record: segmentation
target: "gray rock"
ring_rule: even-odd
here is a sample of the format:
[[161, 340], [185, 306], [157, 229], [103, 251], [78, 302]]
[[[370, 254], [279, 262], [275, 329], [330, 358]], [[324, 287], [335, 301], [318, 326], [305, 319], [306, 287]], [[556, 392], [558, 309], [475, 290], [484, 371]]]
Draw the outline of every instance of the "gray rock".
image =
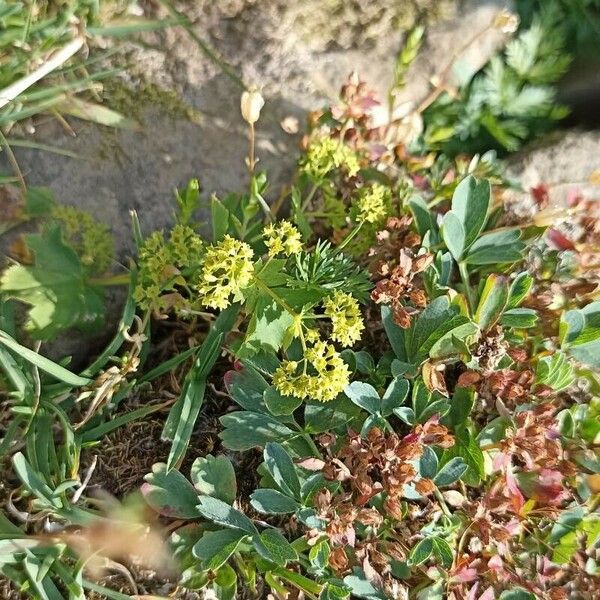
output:
[[[600, 146], [600, 131], [580, 131], [574, 130], [565, 132], [556, 132], [527, 147], [510, 158], [507, 174], [520, 182], [525, 193], [511, 192], [510, 200], [521, 214], [532, 214], [535, 210], [535, 205], [529, 192], [532, 188], [544, 183], [548, 189], [550, 208], [566, 207], [569, 194], [575, 191], [581, 192], [584, 196], [593, 198], [598, 196], [600, 186], [597, 182], [600, 168], [600, 161], [598, 153]], [[596, 173], [594, 181], [590, 178]]]

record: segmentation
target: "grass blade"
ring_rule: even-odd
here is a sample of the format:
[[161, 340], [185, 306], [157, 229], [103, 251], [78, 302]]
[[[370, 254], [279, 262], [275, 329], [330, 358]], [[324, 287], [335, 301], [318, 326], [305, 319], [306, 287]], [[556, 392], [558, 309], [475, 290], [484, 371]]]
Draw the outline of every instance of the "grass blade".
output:
[[137, 284], [137, 269], [133, 265], [130, 271], [130, 280], [127, 298], [117, 332], [112, 340], [97, 359], [81, 373], [81, 377], [94, 377], [104, 366], [111, 357], [115, 355], [122, 345], [125, 339], [123, 333], [131, 327], [136, 309], [136, 304], [133, 298], [133, 293]]
[[192, 367], [186, 377], [182, 393], [180, 397], [171, 409], [163, 430], [162, 439], [172, 440], [172, 444], [167, 463], [167, 469], [170, 470], [176, 467], [184, 457], [204, 398], [207, 376], [217, 360], [223, 339], [233, 326], [237, 318], [239, 310], [239, 304], [235, 304], [222, 312], [212, 326], [210, 331], [202, 344]]
[[90, 379], [79, 376], [61, 366], [47, 358], [20, 344], [0, 329], [0, 342], [25, 360], [58, 380], [73, 386], [81, 387], [90, 383]]
[[153, 413], [162, 410], [168, 406], [170, 402], [145, 406], [115, 418], [94, 428], [84, 432], [81, 437], [81, 442], [86, 443], [97, 440], [122, 426]]
[[173, 369], [195, 354], [198, 350], [199, 346], [195, 346], [181, 353], [162, 363], [147, 373], [139, 379], [139, 383], [149, 382], [172, 370]]

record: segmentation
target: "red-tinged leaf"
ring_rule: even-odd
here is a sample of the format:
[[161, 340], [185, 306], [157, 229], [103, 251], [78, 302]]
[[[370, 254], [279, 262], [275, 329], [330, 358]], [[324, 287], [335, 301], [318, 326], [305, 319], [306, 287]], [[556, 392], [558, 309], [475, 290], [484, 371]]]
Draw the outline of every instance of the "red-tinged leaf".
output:
[[560, 251], [575, 250], [575, 245], [558, 230], [551, 227], [547, 232], [546, 236], [548, 241], [550, 245], [556, 247], [554, 248]]
[[532, 187], [530, 190], [531, 195], [535, 202], [538, 208], [543, 209], [548, 205], [549, 199], [549, 188], [545, 183], [541, 183], [536, 186]]

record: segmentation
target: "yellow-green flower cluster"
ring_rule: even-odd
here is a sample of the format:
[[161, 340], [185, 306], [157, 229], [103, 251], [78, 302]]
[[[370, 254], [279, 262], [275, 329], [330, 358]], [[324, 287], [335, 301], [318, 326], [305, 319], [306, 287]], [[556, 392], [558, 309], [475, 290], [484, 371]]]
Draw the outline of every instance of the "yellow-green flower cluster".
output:
[[325, 299], [323, 303], [325, 315], [331, 320], [332, 326], [332, 332], [331, 336], [333, 340], [338, 342], [343, 346], [351, 346], [360, 339], [364, 326], [358, 302], [352, 295], [344, 292], [336, 291], [332, 296]]
[[273, 375], [273, 385], [283, 395], [296, 397], [302, 399], [309, 398], [324, 402], [333, 400], [342, 392], [349, 383], [350, 373], [348, 368], [334, 346], [323, 341], [316, 341], [313, 346], [307, 347], [303, 362], [291, 361], [284, 361]]
[[379, 222], [386, 216], [391, 199], [391, 193], [388, 187], [377, 183], [371, 185], [360, 189], [357, 197], [354, 202], [354, 208], [356, 215], [356, 220], [371, 223], [375, 223]]
[[182, 224], [176, 224], [171, 231], [169, 244], [173, 259], [176, 265], [183, 267], [189, 266], [198, 261], [203, 247], [202, 241], [199, 235], [189, 226]]
[[51, 216], [60, 223], [64, 241], [76, 251], [83, 265], [90, 267], [96, 273], [103, 273], [109, 268], [114, 257], [114, 241], [107, 225], [96, 221], [88, 212], [69, 206], [57, 205], [53, 207]]
[[239, 294], [251, 281], [254, 270], [252, 249], [247, 243], [237, 240], [227, 234], [223, 240], [208, 248], [205, 255], [201, 277], [197, 288], [200, 295], [202, 306], [218, 309], [225, 309], [231, 304], [231, 297]]
[[269, 256], [272, 257], [282, 253], [288, 256], [301, 252], [302, 246], [301, 235], [295, 226], [290, 222], [286, 220], [282, 220], [277, 224], [270, 224], [266, 226], [263, 233]]
[[328, 137], [324, 137], [311, 142], [302, 163], [302, 167], [305, 173], [313, 180], [320, 181], [335, 169], [340, 168], [344, 169], [349, 176], [353, 176], [357, 174], [360, 169], [360, 164], [356, 152], [342, 142]]
[[161, 231], [155, 231], [145, 240], [139, 251], [138, 262], [139, 266], [138, 283], [134, 292], [134, 299], [141, 308], [148, 309], [157, 301], [162, 291], [165, 280], [165, 275], [169, 267], [172, 263], [172, 255]]
[[138, 261], [139, 265], [138, 284], [134, 292], [134, 298], [140, 307], [144, 309], [165, 307], [160, 300], [161, 293], [173, 291], [176, 285], [180, 285], [186, 281], [181, 274], [181, 269], [193, 273], [200, 263], [203, 247], [201, 238], [191, 227], [181, 224], [177, 224], [173, 227], [168, 242], [161, 231], [155, 231], [146, 239], [140, 249]]

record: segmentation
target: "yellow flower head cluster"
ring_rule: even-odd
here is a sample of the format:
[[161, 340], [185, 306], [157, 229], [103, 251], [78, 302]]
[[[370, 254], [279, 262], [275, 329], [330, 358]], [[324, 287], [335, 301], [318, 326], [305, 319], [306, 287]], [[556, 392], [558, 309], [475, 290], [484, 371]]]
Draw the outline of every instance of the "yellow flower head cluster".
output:
[[138, 284], [134, 292], [134, 299], [141, 308], [148, 309], [155, 305], [162, 291], [169, 265], [172, 265], [172, 255], [161, 231], [155, 231], [149, 237], [145, 239], [143, 244], [140, 248], [138, 261], [139, 267]]
[[314, 141], [309, 146], [302, 164], [303, 170], [314, 180], [321, 180], [336, 168], [343, 168], [349, 176], [353, 176], [357, 174], [360, 169], [360, 164], [356, 152], [342, 142], [328, 137], [324, 137]]
[[252, 278], [254, 269], [252, 260], [253, 252], [248, 244], [226, 235], [223, 240], [214, 245], [207, 248], [204, 260], [201, 278], [197, 287], [203, 305], [211, 308], [224, 309], [231, 303], [230, 296], [237, 294], [249, 284]]
[[360, 339], [364, 326], [358, 302], [352, 295], [344, 292], [336, 291], [332, 296], [325, 299], [323, 303], [325, 315], [330, 318], [332, 325], [332, 339], [338, 342], [343, 346], [351, 346]]
[[[298, 361], [284, 361], [273, 375], [273, 385], [283, 395], [296, 397], [302, 399], [309, 398], [324, 402], [335, 399], [345, 388], [349, 384], [350, 373], [348, 368], [334, 346], [318, 340], [314, 345], [306, 349], [304, 357], [304, 371]], [[309, 369], [315, 373], [308, 373]]]
[[203, 247], [202, 240], [198, 234], [189, 226], [181, 224], [176, 224], [171, 231], [169, 245], [175, 264], [181, 267], [188, 267], [195, 263], [197, 263]]
[[164, 308], [164, 304], [161, 299], [161, 294], [172, 291], [185, 280], [180, 271], [185, 268], [189, 273], [197, 268], [201, 260], [203, 248], [203, 243], [200, 237], [191, 227], [181, 224], [177, 224], [173, 227], [168, 242], [161, 231], [154, 231], [144, 242], [140, 249], [138, 261], [139, 265], [138, 284], [134, 292], [134, 298], [140, 307], [144, 309], [155, 308]]
[[290, 222], [286, 220], [282, 220], [277, 224], [270, 224], [266, 226], [263, 233], [269, 256], [272, 257], [282, 253], [288, 256], [301, 252], [302, 248], [301, 235], [295, 226]]
[[357, 216], [357, 221], [365, 221], [369, 223], [376, 223], [382, 220], [386, 215], [391, 198], [390, 189], [378, 183], [359, 189], [358, 196], [354, 202], [354, 206]]

